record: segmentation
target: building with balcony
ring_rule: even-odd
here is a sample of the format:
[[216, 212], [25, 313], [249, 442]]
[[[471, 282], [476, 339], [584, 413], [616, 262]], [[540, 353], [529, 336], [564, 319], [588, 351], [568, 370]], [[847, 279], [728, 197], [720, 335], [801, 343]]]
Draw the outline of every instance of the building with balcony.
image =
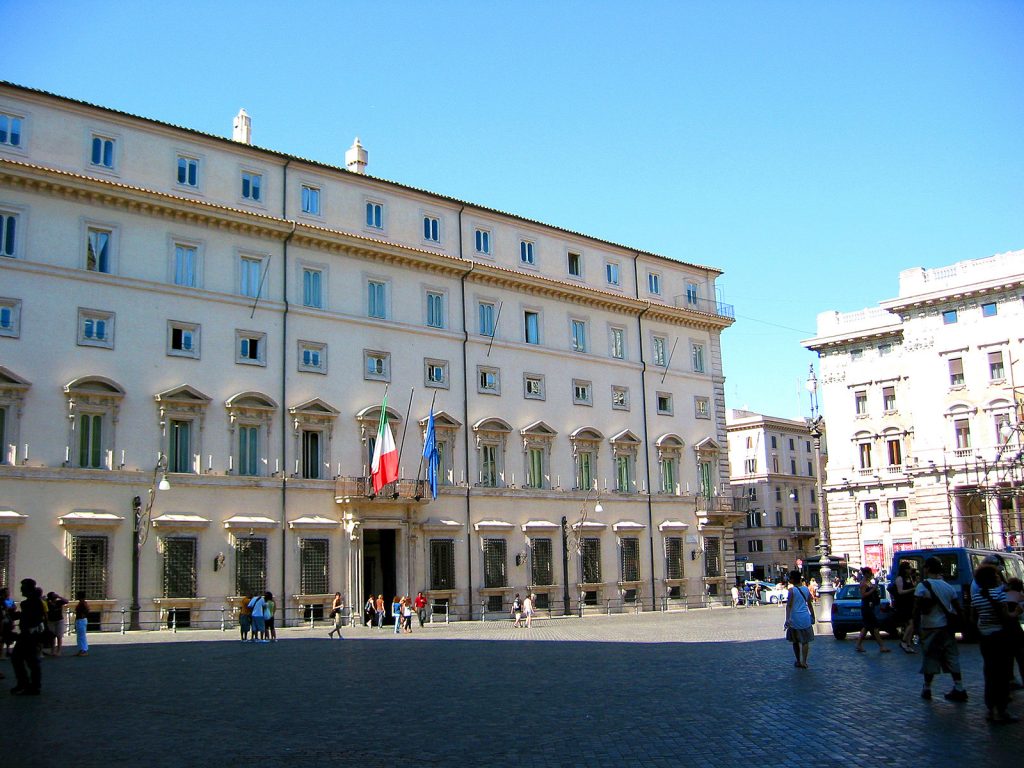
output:
[[800, 562], [818, 556], [819, 526], [812, 442], [805, 422], [728, 408], [726, 418], [727, 439], [733, 496], [747, 499], [747, 509], [735, 530], [737, 577], [777, 580]]
[[[357, 139], [340, 167], [254, 146], [251, 117], [239, 111], [230, 140], [7, 83], [0, 87], [0, 583], [29, 577], [66, 594], [82, 589], [108, 619], [129, 602], [136, 567], [143, 613], [194, 622], [257, 591], [273, 590], [287, 621], [319, 613], [337, 590], [357, 606], [368, 594], [424, 593], [456, 618], [507, 607], [513, 592], [535, 591], [541, 607], [652, 605], [724, 593], [734, 568], [720, 335], [733, 321], [732, 308], [715, 300], [717, 271], [367, 175], [367, 151]], [[401, 450], [398, 481], [375, 495], [366, 480], [386, 392], [388, 421]], [[426, 490], [420, 452], [432, 408], [439, 456], [438, 497]]]
[[829, 422], [829, 461], [826, 490], [833, 551], [877, 569], [891, 563], [892, 552], [911, 547], [954, 545], [1001, 548], [1021, 546], [1021, 433], [1024, 369], [1020, 364], [1024, 331], [1024, 251], [1014, 251], [934, 269], [913, 268], [900, 272], [898, 297], [882, 301], [877, 307], [849, 313], [827, 312], [818, 316], [817, 335], [803, 344], [818, 353], [825, 411]]

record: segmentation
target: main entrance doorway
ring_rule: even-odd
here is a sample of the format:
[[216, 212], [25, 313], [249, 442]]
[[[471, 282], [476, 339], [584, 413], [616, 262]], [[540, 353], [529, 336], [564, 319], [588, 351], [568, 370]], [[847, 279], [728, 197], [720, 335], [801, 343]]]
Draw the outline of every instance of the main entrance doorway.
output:
[[364, 589], [363, 602], [369, 594], [383, 594], [386, 608], [389, 612], [392, 598], [398, 594], [396, 552], [396, 529], [364, 529], [363, 534], [364, 557], [363, 578]]

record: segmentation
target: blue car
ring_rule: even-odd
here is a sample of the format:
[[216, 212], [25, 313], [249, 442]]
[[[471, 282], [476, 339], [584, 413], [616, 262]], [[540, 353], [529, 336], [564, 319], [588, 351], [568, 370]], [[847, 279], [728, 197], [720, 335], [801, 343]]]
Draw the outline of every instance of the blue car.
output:
[[[863, 626], [859, 585], [855, 584], [843, 585], [836, 593], [832, 608], [831, 617], [832, 629], [834, 637], [841, 640], [845, 639], [848, 633], [859, 632]], [[885, 584], [879, 584], [881, 602], [874, 608], [879, 629], [891, 635], [896, 632], [896, 619]]]

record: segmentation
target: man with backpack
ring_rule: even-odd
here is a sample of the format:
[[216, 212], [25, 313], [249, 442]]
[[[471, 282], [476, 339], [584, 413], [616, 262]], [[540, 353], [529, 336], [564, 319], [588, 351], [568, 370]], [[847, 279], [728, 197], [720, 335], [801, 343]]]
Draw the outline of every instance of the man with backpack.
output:
[[921, 672], [925, 678], [920, 698], [927, 700], [932, 698], [931, 686], [935, 675], [940, 672], [950, 672], [955, 688], [944, 695], [944, 699], [955, 702], [965, 702], [969, 699], [962, 680], [958, 649], [955, 638], [956, 625], [962, 612], [959, 589], [943, 580], [943, 566], [940, 558], [928, 557], [924, 564], [924, 577], [917, 585], [914, 592], [914, 623], [919, 629], [921, 641], [922, 657]]
[[519, 593], [516, 593], [511, 607], [511, 612], [514, 618], [513, 627], [522, 627], [522, 609], [523, 607], [521, 598]]

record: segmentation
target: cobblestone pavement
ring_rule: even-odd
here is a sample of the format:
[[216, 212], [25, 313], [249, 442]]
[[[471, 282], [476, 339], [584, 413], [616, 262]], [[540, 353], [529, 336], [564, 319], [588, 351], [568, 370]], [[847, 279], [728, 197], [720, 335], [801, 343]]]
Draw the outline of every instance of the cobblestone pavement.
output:
[[[813, 642], [809, 670], [795, 670], [790, 646], [781, 639], [782, 608], [767, 607], [744, 609], [721, 608], [676, 613], [536, 620], [531, 630], [512, 628], [509, 621], [439, 625], [396, 638], [391, 629], [348, 628], [343, 641], [327, 639], [327, 627], [282, 629], [278, 644], [242, 644], [236, 632], [192, 631], [93, 635], [89, 657], [45, 659], [43, 696], [0, 698], [4, 738], [0, 762], [5, 768], [57, 766], [308, 766], [318, 761], [365, 766], [425, 765], [538, 766], [782, 766], [826, 764], [854, 767], [945, 765], [952, 759], [972, 765], [1005, 766], [1019, 764], [1024, 725], [994, 726], [985, 723], [978, 647], [966, 644], [961, 649], [970, 702], [958, 705], [942, 700], [949, 676], [937, 680], [935, 701], [920, 701], [919, 657], [900, 652], [855, 654], [852, 642], [821, 635]], [[13, 685], [7, 661], [0, 666]]]

